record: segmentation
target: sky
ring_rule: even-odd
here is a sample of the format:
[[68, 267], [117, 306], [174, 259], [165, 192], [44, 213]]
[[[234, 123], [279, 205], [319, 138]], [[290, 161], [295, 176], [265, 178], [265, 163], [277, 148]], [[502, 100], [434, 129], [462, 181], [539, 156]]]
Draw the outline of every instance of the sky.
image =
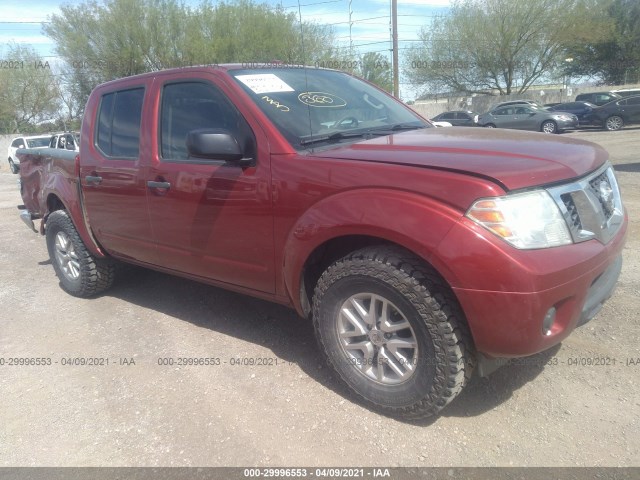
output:
[[[352, 44], [356, 53], [379, 52], [391, 61], [390, 24], [390, 0], [300, 0], [303, 21], [312, 21], [333, 26], [340, 46], [348, 47]], [[76, 0], [67, 0], [63, 2], [55, 0], [27, 0], [20, 2], [13, 0], [0, 0], [0, 60], [8, 42], [12, 42], [30, 45], [42, 56], [54, 66], [57, 59], [53, 42], [41, 33], [41, 22], [46, 22], [48, 17], [59, 12], [59, 5], [63, 3], [75, 5], [83, 2]], [[421, 26], [428, 25], [435, 14], [446, 13], [451, 0], [398, 0], [398, 17], [399, 51], [401, 56], [403, 50], [416, 43]], [[280, 5], [288, 11], [298, 14], [298, 0], [254, 0], [258, 3], [267, 3], [274, 6]], [[411, 96], [408, 85], [401, 84], [401, 97]], [[186, 0], [185, 3], [197, 5], [200, 0]], [[351, 33], [349, 27], [349, 11], [351, 11]]]

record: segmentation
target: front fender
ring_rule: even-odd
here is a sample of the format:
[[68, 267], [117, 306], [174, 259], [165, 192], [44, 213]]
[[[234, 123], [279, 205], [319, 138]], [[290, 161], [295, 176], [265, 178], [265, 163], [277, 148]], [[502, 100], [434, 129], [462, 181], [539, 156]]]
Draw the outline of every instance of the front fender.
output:
[[283, 262], [284, 281], [290, 298], [298, 311], [302, 311], [298, 293], [300, 288], [305, 263], [314, 250], [329, 240], [345, 236], [360, 235], [379, 238], [384, 241], [392, 242], [406, 248], [427, 261], [449, 282], [454, 281], [453, 273], [433, 255], [442, 239], [464, 214], [451, 207], [424, 196], [409, 192], [398, 190], [374, 188], [364, 188], [334, 194], [316, 203], [297, 220], [287, 237]]

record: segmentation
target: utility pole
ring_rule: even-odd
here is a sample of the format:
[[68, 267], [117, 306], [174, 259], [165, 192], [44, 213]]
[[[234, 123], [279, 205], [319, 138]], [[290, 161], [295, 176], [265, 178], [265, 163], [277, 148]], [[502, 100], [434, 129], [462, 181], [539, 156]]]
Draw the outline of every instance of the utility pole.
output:
[[397, 0], [392, 0], [392, 50], [393, 84], [393, 95], [397, 98], [399, 98], [399, 78], [398, 55], [398, 35], [397, 12]]

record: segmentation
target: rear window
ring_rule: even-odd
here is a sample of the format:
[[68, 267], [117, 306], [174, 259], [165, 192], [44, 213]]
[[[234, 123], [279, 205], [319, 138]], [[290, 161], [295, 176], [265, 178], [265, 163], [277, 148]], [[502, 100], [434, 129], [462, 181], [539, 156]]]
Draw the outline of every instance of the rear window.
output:
[[106, 94], [102, 97], [98, 114], [98, 128], [96, 138], [96, 144], [101, 151], [109, 157], [130, 158], [137, 158], [139, 153], [140, 128], [144, 95], [144, 88], [135, 88]]
[[47, 147], [49, 143], [49, 137], [43, 137], [41, 138], [36, 138], [28, 139], [26, 140], [27, 148], [36, 148]]

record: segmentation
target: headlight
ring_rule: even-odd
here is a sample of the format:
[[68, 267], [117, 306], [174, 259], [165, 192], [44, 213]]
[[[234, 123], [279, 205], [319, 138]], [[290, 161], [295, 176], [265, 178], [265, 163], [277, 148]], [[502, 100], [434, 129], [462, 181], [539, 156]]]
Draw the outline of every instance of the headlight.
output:
[[557, 120], [569, 121], [572, 119], [571, 116], [567, 115], [554, 115], [553, 118]]
[[540, 190], [524, 193], [477, 200], [466, 213], [467, 217], [505, 240], [518, 249], [535, 249], [559, 246], [573, 243], [566, 223], [557, 205], [546, 191]]

